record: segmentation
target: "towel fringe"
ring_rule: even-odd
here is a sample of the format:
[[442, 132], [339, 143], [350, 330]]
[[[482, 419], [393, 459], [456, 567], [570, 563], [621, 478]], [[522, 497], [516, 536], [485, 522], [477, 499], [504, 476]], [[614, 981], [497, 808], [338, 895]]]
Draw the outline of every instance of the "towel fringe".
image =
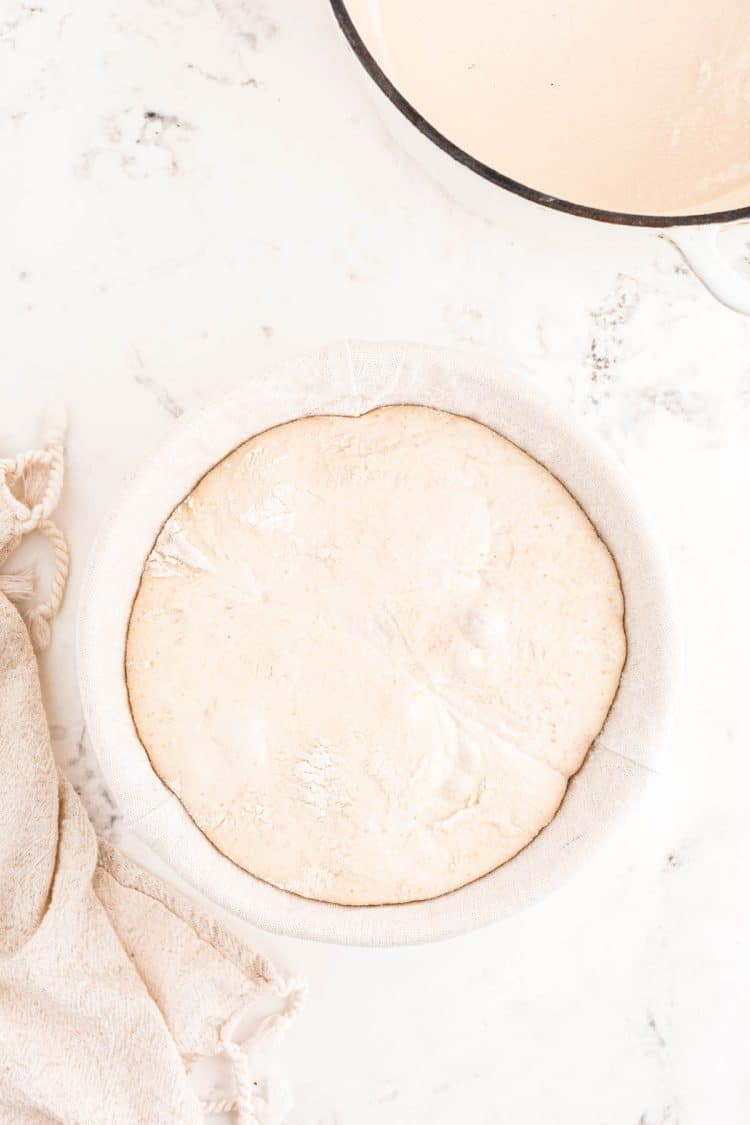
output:
[[224, 1027], [221, 1037], [221, 1049], [232, 1065], [236, 1090], [235, 1097], [202, 1101], [201, 1105], [205, 1114], [237, 1112], [238, 1125], [264, 1125], [268, 1120], [269, 1102], [258, 1093], [251, 1072], [252, 1057], [260, 1047], [279, 1042], [301, 1007], [305, 988], [305, 982], [299, 977], [282, 978], [272, 977], [266, 981], [273, 991], [286, 1001], [281, 1010], [266, 1017], [252, 1034], [240, 1044], [233, 1037], [241, 1012]]
[[[65, 421], [62, 417], [53, 427], [43, 449], [29, 451], [12, 458], [0, 458], [0, 561], [4, 561], [18, 546], [26, 535], [38, 530], [51, 543], [54, 559], [54, 573], [47, 597], [26, 612], [25, 619], [34, 646], [39, 650], [46, 648], [51, 640], [51, 624], [58, 612], [63, 599], [69, 571], [69, 553], [65, 537], [51, 516], [58, 504], [64, 479], [64, 459]], [[16, 602], [28, 600], [34, 595], [34, 573], [27, 571], [0, 575], [0, 591]]]

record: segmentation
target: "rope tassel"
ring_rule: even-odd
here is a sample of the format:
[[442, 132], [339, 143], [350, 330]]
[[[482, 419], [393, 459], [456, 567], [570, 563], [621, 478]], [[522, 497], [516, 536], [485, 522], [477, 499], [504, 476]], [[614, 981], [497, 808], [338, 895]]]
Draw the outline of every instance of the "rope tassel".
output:
[[235, 1097], [202, 1102], [203, 1113], [210, 1114], [236, 1112], [238, 1125], [263, 1125], [268, 1120], [269, 1102], [257, 1092], [251, 1071], [252, 1057], [261, 1047], [265, 1048], [279, 1041], [285, 1033], [289, 1024], [298, 1013], [302, 1003], [305, 987], [304, 981], [299, 977], [279, 978], [273, 974], [267, 962], [263, 961], [264, 978], [272, 989], [284, 1002], [282, 1009], [264, 1018], [255, 1032], [241, 1044], [233, 1038], [236, 1024], [242, 1013], [225, 1027], [221, 1037], [222, 1051], [232, 1065], [236, 1090]]
[[[28, 610], [25, 617], [32, 641], [37, 649], [46, 649], [51, 637], [51, 624], [59, 609], [64, 595], [69, 569], [68, 547], [64, 536], [51, 517], [58, 504], [63, 484], [65, 423], [63, 418], [52, 430], [45, 447], [10, 458], [0, 459], [0, 565], [17, 548], [25, 536], [37, 530], [50, 541], [54, 555], [54, 572], [47, 597]], [[34, 592], [33, 574], [28, 570], [13, 574], [0, 575], [0, 591], [16, 602], [29, 600]]]

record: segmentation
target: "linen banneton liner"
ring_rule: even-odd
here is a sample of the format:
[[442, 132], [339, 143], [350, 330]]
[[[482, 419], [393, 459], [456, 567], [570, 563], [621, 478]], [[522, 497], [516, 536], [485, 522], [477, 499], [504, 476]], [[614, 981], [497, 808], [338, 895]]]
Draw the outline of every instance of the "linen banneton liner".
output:
[[[249, 375], [232, 394], [180, 424], [172, 437], [132, 479], [118, 507], [104, 527], [93, 550], [84, 589], [78, 634], [79, 673], [88, 728], [104, 773], [128, 825], [144, 843], [203, 895], [251, 923], [281, 934], [342, 943], [388, 946], [449, 937], [508, 915], [546, 895], [582, 862], [635, 800], [657, 768], [657, 751], [673, 708], [678, 667], [676, 632], [669, 584], [654, 534], [633, 496], [623, 470], [606, 448], [527, 384], [503, 372], [496, 361], [456, 351], [403, 344], [343, 343]], [[264, 429], [307, 415], [330, 413], [358, 415], [380, 405], [422, 404], [468, 416], [497, 430], [549, 468], [579, 501], [615, 556], [625, 594], [628, 655], [618, 694], [606, 722], [552, 822], [523, 851], [495, 871], [458, 890], [428, 901], [389, 906], [349, 907], [311, 901], [269, 885], [238, 868], [213, 847], [155, 773], [135, 731], [128, 703], [123, 661], [129, 617], [146, 557], [165, 519], [205, 473], [235, 447]]]

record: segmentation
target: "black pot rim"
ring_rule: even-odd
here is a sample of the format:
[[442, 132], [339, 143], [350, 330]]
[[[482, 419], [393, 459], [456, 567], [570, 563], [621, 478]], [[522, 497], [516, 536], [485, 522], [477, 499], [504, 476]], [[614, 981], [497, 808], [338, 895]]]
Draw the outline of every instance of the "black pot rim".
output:
[[663, 216], [643, 215], [599, 209], [576, 203], [547, 194], [516, 181], [477, 159], [443, 135], [413, 107], [387, 77], [366, 46], [349, 13], [345, 0], [330, 0], [333, 11], [343, 33], [365, 71], [399, 112], [426, 137], [453, 159], [492, 184], [543, 206], [581, 217], [613, 224], [657, 228], [704, 225], [730, 222], [750, 218], [750, 206], [726, 211], [680, 216]]

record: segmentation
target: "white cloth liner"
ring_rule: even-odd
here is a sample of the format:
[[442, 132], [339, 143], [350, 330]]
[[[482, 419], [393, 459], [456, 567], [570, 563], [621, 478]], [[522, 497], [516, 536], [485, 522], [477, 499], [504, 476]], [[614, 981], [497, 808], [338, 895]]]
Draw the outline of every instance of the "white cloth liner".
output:
[[[606, 447], [529, 384], [504, 372], [496, 359], [415, 344], [341, 343], [270, 369], [254, 370], [233, 393], [186, 420], [135, 476], [98, 537], [89, 563], [78, 628], [79, 674], [88, 729], [105, 776], [129, 828], [199, 892], [246, 921], [283, 935], [350, 944], [387, 946], [447, 938], [508, 915], [540, 899], [571, 874], [640, 795], [657, 765], [657, 754], [675, 703], [679, 651], [670, 585], [654, 531], [632, 493], [624, 471]], [[154, 771], [132, 723], [124, 674], [124, 651], [129, 615], [145, 560], [166, 517], [210, 468], [251, 435], [304, 415], [331, 413], [358, 415], [383, 404], [425, 404], [474, 418], [508, 437], [551, 470], [579, 501], [610, 548], [619, 568], [625, 597], [628, 656], [619, 691], [605, 725], [551, 824], [515, 858], [470, 885], [432, 900], [394, 906], [346, 907], [307, 900], [252, 877], [223, 856], [205, 837]]]

